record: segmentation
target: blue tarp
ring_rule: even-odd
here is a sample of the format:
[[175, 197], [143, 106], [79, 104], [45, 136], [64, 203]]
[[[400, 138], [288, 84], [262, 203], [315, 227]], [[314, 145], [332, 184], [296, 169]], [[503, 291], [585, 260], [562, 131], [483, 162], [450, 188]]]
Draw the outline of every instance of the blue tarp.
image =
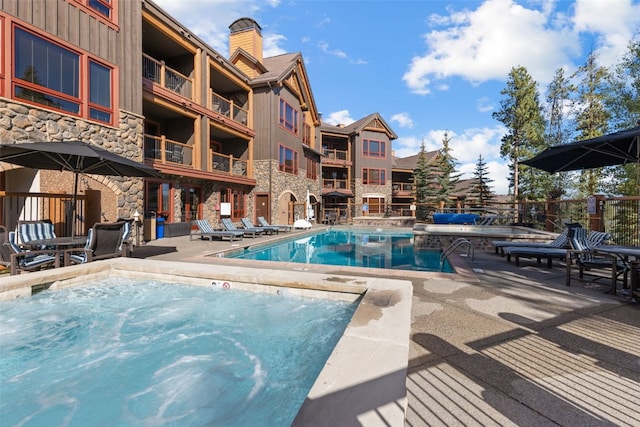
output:
[[476, 224], [476, 222], [479, 218], [479, 215], [475, 214], [461, 214], [439, 213], [433, 213], [433, 219], [435, 224]]

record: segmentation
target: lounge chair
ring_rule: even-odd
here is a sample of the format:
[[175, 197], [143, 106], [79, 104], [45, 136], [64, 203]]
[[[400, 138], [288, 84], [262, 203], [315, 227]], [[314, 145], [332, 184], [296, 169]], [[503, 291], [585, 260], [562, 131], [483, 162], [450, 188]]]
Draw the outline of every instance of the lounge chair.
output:
[[198, 226], [199, 232], [190, 234], [190, 238], [192, 241], [194, 236], [198, 236], [203, 239], [213, 240], [213, 237], [218, 237], [222, 240], [228, 238], [230, 242], [237, 240], [241, 240], [245, 233], [241, 231], [215, 230], [207, 220], [195, 220], [195, 224]]
[[11, 250], [10, 263], [10, 274], [15, 275], [22, 271], [33, 271], [41, 269], [45, 267], [60, 267], [60, 255], [59, 251], [49, 250], [30, 250], [24, 249], [19, 245], [16, 231], [9, 231], [8, 243]]
[[129, 256], [128, 238], [131, 232], [131, 225], [127, 222], [118, 222], [114, 223], [97, 223], [88, 231], [86, 244], [82, 249], [71, 249], [64, 251], [64, 265], [81, 264], [93, 261], [124, 256]]
[[520, 267], [520, 258], [536, 258], [538, 263], [541, 263], [542, 259], [547, 259], [547, 268], [552, 268], [552, 259], [566, 259], [568, 249], [557, 248], [527, 247], [505, 247], [504, 250], [507, 256], [507, 261], [510, 261], [514, 256], [516, 265]]
[[571, 266], [575, 263], [579, 268], [579, 278], [582, 279], [585, 271], [589, 271], [593, 269], [607, 269], [611, 270], [615, 266], [616, 269], [615, 274], [616, 281], [618, 276], [624, 275], [623, 280], [626, 284], [628, 272], [628, 266], [624, 263], [612, 255], [596, 255], [593, 249], [610, 238], [609, 233], [597, 232], [595, 236], [601, 239], [600, 243], [593, 244], [593, 236], [590, 242], [584, 229], [576, 229], [570, 239], [571, 249], [567, 251], [566, 260], [566, 278], [565, 282], [566, 286], [570, 286], [571, 278]]
[[279, 231], [283, 231], [288, 232], [292, 230], [292, 226], [288, 225], [273, 225], [268, 223], [266, 219], [263, 216], [259, 216], [257, 219], [260, 226], [265, 227], [277, 227]]
[[526, 247], [531, 248], [537, 248], [560, 249], [569, 247], [568, 230], [566, 229], [552, 241], [548, 242], [520, 241], [512, 241], [498, 240], [490, 242], [495, 246], [495, 253], [504, 256], [506, 247], [518, 247], [522, 248]]
[[8, 235], [7, 230], [5, 226], [0, 225], [0, 267], [5, 268], [9, 268], [11, 259], [11, 250], [9, 246]]
[[277, 227], [267, 226], [255, 226], [248, 217], [246, 217], [241, 219], [241, 222], [245, 230], [246, 229], [252, 229], [261, 231], [264, 234], [272, 234], [276, 233], [277, 234], [279, 233], [279, 229]]
[[222, 218], [221, 222], [226, 231], [242, 231], [244, 237], [249, 237], [253, 238], [261, 236], [263, 232], [256, 230], [246, 229], [240, 229], [236, 227], [233, 223], [230, 218]]

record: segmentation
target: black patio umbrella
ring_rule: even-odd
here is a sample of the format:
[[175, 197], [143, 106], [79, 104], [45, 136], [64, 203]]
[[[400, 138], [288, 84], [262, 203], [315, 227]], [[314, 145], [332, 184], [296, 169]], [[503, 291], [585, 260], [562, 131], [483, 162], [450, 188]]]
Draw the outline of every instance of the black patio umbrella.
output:
[[0, 144], [0, 162], [4, 162], [34, 169], [69, 171], [75, 173], [72, 213], [73, 211], [72, 230], [72, 236], [75, 232], [77, 196], [78, 188], [78, 174], [90, 174], [110, 176], [133, 177], [159, 177], [160, 173], [156, 169], [113, 153], [96, 146], [80, 141], [62, 141], [60, 142], [32, 142], [9, 144]]
[[534, 157], [520, 163], [553, 173], [563, 171], [580, 170], [607, 166], [622, 165], [629, 163], [640, 163], [640, 126], [633, 128], [594, 138], [563, 145], [549, 147]]

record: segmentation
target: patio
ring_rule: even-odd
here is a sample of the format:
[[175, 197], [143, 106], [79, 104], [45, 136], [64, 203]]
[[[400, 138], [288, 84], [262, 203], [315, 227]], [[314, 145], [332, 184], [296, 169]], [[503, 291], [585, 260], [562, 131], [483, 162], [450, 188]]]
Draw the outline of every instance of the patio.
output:
[[[443, 277], [413, 278], [412, 336], [407, 377], [408, 408], [406, 426], [441, 425], [502, 425], [539, 426], [640, 425], [640, 415], [636, 409], [640, 401], [640, 373], [638, 369], [640, 354], [640, 306], [622, 297], [605, 294], [610, 284], [606, 277], [595, 282], [572, 282], [570, 289], [564, 285], [565, 273], [563, 265], [549, 269], [543, 264], [528, 263], [520, 268], [489, 251], [476, 251], [474, 264], [459, 259], [468, 269], [454, 280]], [[193, 262], [222, 263], [225, 259], [207, 256], [230, 248], [230, 242], [190, 241], [187, 236], [157, 240], [134, 251], [135, 257], [163, 260], [187, 260]], [[330, 266], [331, 273], [353, 274]], [[372, 412], [380, 402], [372, 402]]]

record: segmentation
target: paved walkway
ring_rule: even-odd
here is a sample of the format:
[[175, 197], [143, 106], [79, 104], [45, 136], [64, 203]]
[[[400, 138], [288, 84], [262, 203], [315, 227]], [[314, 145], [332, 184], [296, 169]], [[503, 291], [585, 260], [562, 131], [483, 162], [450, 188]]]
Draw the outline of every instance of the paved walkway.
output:
[[[471, 273], [452, 279], [433, 274], [411, 279], [414, 289], [411, 344], [407, 388], [409, 406], [406, 419], [406, 426], [505, 426], [575, 426], [640, 425], [640, 304], [628, 302], [624, 297], [605, 294], [608, 283], [606, 279], [595, 282], [573, 280], [571, 288], [564, 287], [564, 268], [560, 262], [552, 270], [525, 259], [519, 268], [491, 252], [475, 253], [475, 261], [465, 260]], [[156, 240], [134, 250], [134, 257], [210, 263], [210, 255], [234, 247], [239, 242], [189, 240], [189, 236]], [[238, 244], [243, 246], [266, 241], [271, 237], [244, 240]]]

